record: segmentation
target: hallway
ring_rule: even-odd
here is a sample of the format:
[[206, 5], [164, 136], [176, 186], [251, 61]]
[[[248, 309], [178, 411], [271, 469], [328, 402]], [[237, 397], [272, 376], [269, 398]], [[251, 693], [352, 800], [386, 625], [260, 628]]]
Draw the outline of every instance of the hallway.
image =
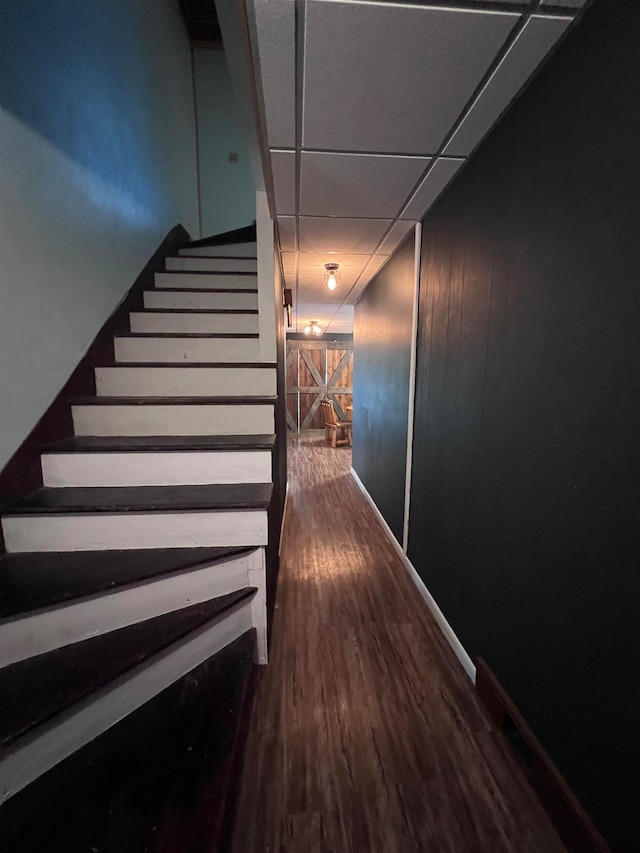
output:
[[233, 853], [406, 853], [410, 851], [496, 853], [550, 853], [565, 850], [498, 733], [493, 731], [471, 685], [350, 473], [351, 450], [327, 448], [318, 432], [289, 439], [289, 495], [269, 666], [260, 673], [244, 764]]

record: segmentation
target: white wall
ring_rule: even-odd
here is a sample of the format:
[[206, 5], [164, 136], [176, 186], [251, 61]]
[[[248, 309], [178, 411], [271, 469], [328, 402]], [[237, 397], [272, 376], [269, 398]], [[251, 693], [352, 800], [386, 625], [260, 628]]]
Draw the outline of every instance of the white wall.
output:
[[190, 47], [176, 0], [70, 0], [48, 4], [33, 0], [3, 0], [0, 22], [0, 467], [7, 461], [55, 397], [100, 328], [168, 231], [179, 222], [196, 238], [197, 232], [196, 142]]
[[[198, 118], [198, 135], [200, 158], [200, 184], [202, 227], [202, 236], [209, 236], [249, 225], [256, 219], [255, 188], [248, 153], [224, 53], [218, 50], [194, 49], [194, 68], [196, 99]], [[238, 153], [238, 163], [229, 162], [229, 152]]]

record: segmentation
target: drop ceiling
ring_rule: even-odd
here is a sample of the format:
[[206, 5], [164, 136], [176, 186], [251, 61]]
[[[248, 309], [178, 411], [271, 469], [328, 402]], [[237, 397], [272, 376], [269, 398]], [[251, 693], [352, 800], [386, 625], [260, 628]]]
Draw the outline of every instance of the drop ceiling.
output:
[[[274, 203], [285, 283], [294, 291], [294, 331], [300, 331], [310, 319], [317, 319], [328, 334], [352, 331], [353, 307], [367, 284], [431, 206], [566, 31], [587, 0], [532, 0], [411, 3], [350, 0], [253, 0], [249, 9], [257, 83], [270, 157]], [[340, 286], [331, 293], [324, 284], [323, 267], [328, 262], [340, 263]]]

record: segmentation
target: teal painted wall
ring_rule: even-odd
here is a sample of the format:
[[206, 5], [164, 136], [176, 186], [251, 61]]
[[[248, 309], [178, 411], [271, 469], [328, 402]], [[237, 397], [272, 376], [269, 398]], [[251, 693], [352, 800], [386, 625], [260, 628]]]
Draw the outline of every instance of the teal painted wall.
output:
[[415, 235], [413, 229], [395, 254], [368, 285], [355, 308], [354, 337], [354, 354], [353, 467], [399, 542], [403, 541], [407, 452], [408, 414], [410, 390], [413, 314], [415, 287]]
[[68, 0], [54, 4], [32, 0], [3, 0], [0, 18], [0, 467], [6, 462], [53, 400], [100, 328], [167, 232], [179, 222], [197, 237], [197, 191], [195, 122], [190, 46], [175, 0]]
[[640, 851], [640, 644], [638, 548], [639, 469], [638, 372], [640, 159], [631, 155], [640, 149], [639, 5], [636, 0], [597, 0], [423, 221], [412, 482], [408, 555], [472, 659], [483, 656], [616, 853]]
[[[194, 49], [194, 69], [196, 98], [198, 117], [198, 137], [200, 157], [200, 180], [202, 235], [209, 236], [249, 225], [256, 219], [255, 190], [246, 143], [244, 139], [224, 52], [215, 50]], [[229, 162], [229, 152], [238, 154], [238, 163]]]

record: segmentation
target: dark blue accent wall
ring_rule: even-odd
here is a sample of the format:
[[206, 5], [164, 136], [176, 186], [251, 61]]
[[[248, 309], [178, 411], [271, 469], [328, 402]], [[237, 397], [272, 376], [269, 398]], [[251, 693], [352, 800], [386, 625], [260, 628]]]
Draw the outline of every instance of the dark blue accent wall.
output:
[[[486, 659], [605, 836], [617, 851], [640, 850], [638, 831], [640, 746], [638, 738], [640, 649], [638, 534], [639, 485], [638, 336], [640, 269], [640, 7], [637, 2], [598, 0], [423, 222], [414, 448], [408, 555], [469, 653]], [[374, 320], [368, 321], [369, 338], [375, 338]]]
[[413, 230], [392, 259], [370, 283], [355, 310], [354, 331], [354, 360], [353, 467], [375, 502], [397, 539], [402, 542], [404, 511], [410, 363], [411, 358], [415, 265], [415, 240]]

